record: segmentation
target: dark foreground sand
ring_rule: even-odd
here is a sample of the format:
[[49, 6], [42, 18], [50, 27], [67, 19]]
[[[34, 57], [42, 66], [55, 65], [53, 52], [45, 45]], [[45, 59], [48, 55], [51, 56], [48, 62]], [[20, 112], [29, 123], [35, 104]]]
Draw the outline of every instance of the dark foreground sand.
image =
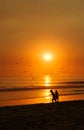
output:
[[28, 105], [18, 106], [4, 107], [0, 107], [0, 130], [84, 130], [84, 101], [72, 101], [70, 102], [62, 102], [54, 104], [50, 103], [48, 104], [44, 104]]

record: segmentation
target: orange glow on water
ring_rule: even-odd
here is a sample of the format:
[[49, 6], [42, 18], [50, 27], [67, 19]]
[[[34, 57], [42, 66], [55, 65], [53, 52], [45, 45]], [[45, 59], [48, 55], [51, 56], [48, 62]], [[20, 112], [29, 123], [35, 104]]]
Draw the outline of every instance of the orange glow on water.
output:
[[49, 95], [49, 90], [45, 90], [45, 93], [44, 94], [46, 99], [50, 99], [51, 97]]
[[46, 75], [44, 78], [45, 82], [45, 86], [50, 86], [50, 84], [51, 80], [49, 75]]

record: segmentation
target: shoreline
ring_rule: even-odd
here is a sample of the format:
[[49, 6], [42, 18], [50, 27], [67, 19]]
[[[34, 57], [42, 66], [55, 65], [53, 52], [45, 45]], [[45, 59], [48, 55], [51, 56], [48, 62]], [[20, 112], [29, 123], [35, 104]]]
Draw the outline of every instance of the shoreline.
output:
[[28, 106], [26, 107], [30, 106], [34, 106], [32, 107], [39, 105], [44, 105], [49, 104], [47, 105], [52, 104], [56, 104], [69, 103], [74, 103], [79, 102], [77, 103], [84, 102], [84, 100], [63, 100], [65, 101], [60, 101], [55, 103], [49, 102], [40, 103], [36, 103], [32, 104], [34, 103], [30, 104], [23, 104], [17, 105], [19, 104], [15, 105], [9, 105], [11, 106], [8, 105], [4, 106], [0, 106], [0, 108], [3, 108], [8, 107], [9, 108], [14, 107], [18, 107], [22, 106], [20, 107]]
[[10, 106], [0, 107], [0, 129], [2, 130], [6, 129], [4, 130], [44, 130], [42, 129], [49, 130], [69, 130], [84, 130], [84, 100], [79, 100], [75, 101], [66, 101], [54, 103], [46, 103], [34, 104], [22, 105]]
[[[37, 104], [41, 104], [45, 103], [43, 104], [47, 103], [51, 103], [51, 97], [46, 97], [48, 98], [44, 97], [39, 97], [41, 98], [30, 98], [29, 99], [27, 98], [22, 99], [24, 98], [21, 99], [13, 99], [9, 100], [11, 99], [7, 100], [0, 100], [0, 107], [11, 106], [25, 105], [32, 105], [30, 104], [34, 105]], [[81, 101], [79, 100], [84, 100], [84, 94], [77, 94], [74, 96], [75, 95], [70, 95], [60, 96], [59, 98], [59, 102], [63, 102], [74, 101], [79, 101], [77, 100]]]

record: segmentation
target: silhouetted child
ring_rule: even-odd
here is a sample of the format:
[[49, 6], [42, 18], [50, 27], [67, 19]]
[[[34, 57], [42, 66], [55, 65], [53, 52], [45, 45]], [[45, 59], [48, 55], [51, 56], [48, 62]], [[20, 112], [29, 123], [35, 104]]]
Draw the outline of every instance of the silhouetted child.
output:
[[55, 94], [56, 101], [59, 101], [59, 95], [57, 90], [56, 89]]
[[53, 90], [50, 90], [52, 97], [52, 102], [55, 102], [53, 101], [57, 102], [56, 101], [55, 92], [54, 94]]

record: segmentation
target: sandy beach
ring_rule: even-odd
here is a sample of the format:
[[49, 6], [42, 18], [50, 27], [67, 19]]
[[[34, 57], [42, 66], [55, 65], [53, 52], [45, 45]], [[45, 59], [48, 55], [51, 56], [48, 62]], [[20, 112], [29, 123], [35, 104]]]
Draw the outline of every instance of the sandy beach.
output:
[[69, 101], [67, 102], [52, 103], [44, 104], [40, 104], [28, 105], [16, 106], [12, 106], [0, 107], [0, 130], [84, 130], [84, 101]]

